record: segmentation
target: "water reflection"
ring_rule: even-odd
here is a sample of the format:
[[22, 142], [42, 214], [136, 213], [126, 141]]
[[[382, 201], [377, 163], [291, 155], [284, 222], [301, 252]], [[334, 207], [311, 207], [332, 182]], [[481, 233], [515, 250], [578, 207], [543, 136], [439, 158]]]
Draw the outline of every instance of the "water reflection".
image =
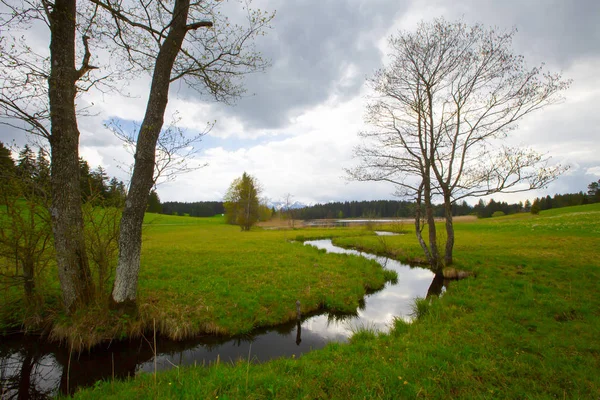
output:
[[[357, 316], [345, 319], [338, 327], [347, 337], [351, 335], [353, 330], [365, 326], [372, 327], [384, 332], [390, 329], [395, 317], [410, 319], [413, 299], [417, 297], [426, 297], [435, 274], [426, 268], [412, 267], [395, 260], [350, 249], [345, 249], [335, 246], [329, 240], [320, 240], [308, 241], [304, 244], [315, 246], [320, 249], [324, 249], [329, 252], [335, 253], [359, 255], [376, 261], [388, 269], [393, 270], [397, 273], [398, 277], [397, 281], [387, 283], [384, 289], [364, 297], [365, 307], [357, 310]], [[436, 287], [431, 290], [441, 291], [441, 287]]]
[[378, 236], [397, 236], [401, 234], [399, 233], [387, 231], [374, 231], [374, 233]]
[[333, 246], [330, 240], [318, 240], [305, 243], [331, 252], [360, 255], [375, 260], [398, 274], [397, 281], [387, 283], [384, 289], [377, 291], [366, 296], [355, 313], [347, 314], [324, 313], [304, 315], [302, 320], [294, 321], [271, 328], [257, 329], [249, 334], [232, 337], [203, 336], [184, 341], [157, 340], [157, 355], [155, 363], [151, 341], [143, 338], [99, 345], [91, 351], [71, 355], [68, 348], [33, 337], [18, 335], [3, 337], [0, 346], [0, 391], [2, 399], [46, 398], [62, 394], [72, 394], [77, 387], [93, 385], [96, 381], [124, 378], [134, 375], [140, 371], [164, 370], [181, 365], [207, 365], [217, 362], [234, 362], [241, 359], [261, 362], [280, 357], [299, 357], [312, 350], [320, 349], [330, 342], [346, 342], [356, 328], [365, 326], [383, 331], [388, 331], [395, 317], [410, 319], [412, 301], [416, 296], [425, 297], [441, 291], [444, 281], [427, 269], [410, 267], [394, 260]]

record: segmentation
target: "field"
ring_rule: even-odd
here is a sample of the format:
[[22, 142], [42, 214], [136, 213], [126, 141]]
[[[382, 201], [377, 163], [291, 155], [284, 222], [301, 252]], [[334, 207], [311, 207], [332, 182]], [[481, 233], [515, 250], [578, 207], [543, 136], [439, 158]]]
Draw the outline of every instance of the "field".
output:
[[[124, 382], [108, 382], [78, 393], [78, 398], [283, 398], [560, 398], [600, 398], [600, 300], [598, 296], [600, 285], [600, 204], [544, 211], [539, 216], [523, 215], [457, 223], [456, 263], [459, 268], [476, 272], [477, 277], [451, 283], [442, 298], [419, 302], [419, 318], [410, 324], [398, 321], [391, 333], [385, 335], [365, 330], [356, 334], [349, 344], [333, 344], [297, 359], [281, 359], [258, 365], [240, 361], [234, 365], [221, 364], [206, 368], [179, 368], [153, 376], [149, 374]], [[309, 233], [299, 231], [257, 232], [233, 238], [223, 247], [221, 255], [239, 276], [252, 271], [246, 258], [232, 254], [250, 242], [257, 247], [266, 241], [282, 259], [294, 258], [302, 270], [323, 261], [317, 251], [304, 255], [296, 244], [287, 244], [284, 239]], [[330, 231], [309, 231], [318, 236], [336, 235], [335, 243], [396, 254], [399, 258], [416, 259], [419, 253], [413, 235], [389, 237], [384, 242], [359, 230], [334, 230]], [[172, 243], [178, 228], [157, 228], [164, 233], [146, 243], [146, 249]], [[214, 299], [235, 295], [233, 288], [226, 292], [221, 288], [211, 295]], [[202, 249], [209, 244], [198, 242], [197, 253], [208, 260], [215, 260]], [[216, 223], [211, 228], [199, 222], [196, 229], [220, 230], [229, 228]], [[149, 303], [151, 287], [144, 283], [144, 303]], [[207, 287], [198, 276], [198, 296]], [[272, 281], [274, 291], [286, 293]], [[353, 287], [340, 288], [349, 294]], [[188, 294], [179, 294], [189, 303]], [[265, 316], [254, 317], [263, 321]], [[260, 261], [251, 264], [256, 268]]]
[[[104, 340], [137, 336], [153, 331], [155, 326], [158, 334], [174, 339], [181, 339], [204, 333], [225, 335], [245, 333], [257, 327], [276, 325], [296, 318], [296, 301], [300, 300], [303, 313], [323, 309], [344, 312], [355, 311], [360, 301], [368, 290], [380, 288], [395, 275], [375, 262], [352, 256], [326, 254], [295, 240], [302, 231], [271, 231], [258, 228], [251, 232], [241, 232], [238, 226], [225, 225], [223, 217], [207, 218], [179, 217], [147, 214], [144, 230], [142, 265], [139, 281], [139, 318], [123, 315], [115, 315], [108, 311], [106, 300], [71, 317], [64, 316], [59, 305], [59, 289], [54, 266], [46, 268], [39, 290], [45, 301], [44, 315], [53, 340], [66, 340], [78, 348], [85, 348]], [[5, 331], [19, 329], [28, 322], [17, 286], [3, 291], [0, 320]], [[322, 230], [309, 230], [311, 237], [328, 237], [334, 235], [354, 235], [373, 234], [362, 229], [348, 230]]]

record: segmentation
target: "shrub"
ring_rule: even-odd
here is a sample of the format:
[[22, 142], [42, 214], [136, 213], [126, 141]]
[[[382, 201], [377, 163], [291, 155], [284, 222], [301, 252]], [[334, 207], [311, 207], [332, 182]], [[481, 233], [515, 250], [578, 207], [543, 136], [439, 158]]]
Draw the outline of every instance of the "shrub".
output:
[[501, 217], [507, 215], [502, 211], [495, 211], [492, 215], [492, 217]]

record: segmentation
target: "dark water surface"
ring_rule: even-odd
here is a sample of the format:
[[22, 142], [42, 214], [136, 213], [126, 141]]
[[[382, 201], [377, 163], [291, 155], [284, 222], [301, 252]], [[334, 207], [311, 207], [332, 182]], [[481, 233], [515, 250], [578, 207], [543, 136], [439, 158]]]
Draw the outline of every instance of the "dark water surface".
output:
[[[384, 331], [388, 331], [395, 317], [410, 319], [412, 300], [416, 297], [424, 297], [433, 291], [439, 293], [441, 286], [431, 271], [421, 268], [412, 268], [394, 260], [333, 246], [330, 239], [304, 242], [330, 252], [361, 255], [376, 260], [387, 268], [397, 271], [398, 279], [396, 283], [387, 283], [384, 289], [366, 296], [360, 308], [352, 315], [336, 315], [326, 312], [316, 315], [305, 315], [301, 321], [295, 321], [270, 328], [258, 329], [246, 335], [231, 337], [202, 336], [186, 341], [157, 340], [156, 369], [162, 370], [181, 365], [207, 365], [216, 361], [229, 362], [241, 359], [261, 362], [280, 357], [298, 357], [312, 350], [320, 349], [330, 342], [346, 342], [356, 328], [366, 327]], [[152, 372], [156, 368], [150, 338], [144, 338], [98, 345], [90, 351], [70, 354], [68, 347], [46, 342], [43, 338], [19, 335], [0, 337], [0, 399], [44, 398], [60, 394], [73, 393], [77, 387], [90, 386], [99, 380], [133, 376], [140, 371]]]

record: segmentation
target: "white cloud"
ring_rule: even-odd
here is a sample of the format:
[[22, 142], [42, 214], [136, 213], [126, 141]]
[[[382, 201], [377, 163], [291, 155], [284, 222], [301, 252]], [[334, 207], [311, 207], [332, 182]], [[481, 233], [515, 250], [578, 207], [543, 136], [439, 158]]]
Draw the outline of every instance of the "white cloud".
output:
[[597, 166], [589, 168], [586, 169], [586, 174], [589, 175], [593, 175], [599, 177], [600, 177], [600, 165]]
[[[322, 2], [317, 0], [298, 2], [279, 0], [258, 0], [262, 9], [279, 10], [272, 29], [258, 44], [274, 65], [264, 73], [251, 75], [246, 78], [250, 95], [231, 107], [208, 102], [179, 83], [172, 86], [165, 122], [177, 111], [181, 127], [192, 132], [204, 131], [207, 123], [216, 120], [217, 124], [205, 140], [205, 148], [198, 157], [198, 162], [209, 162], [209, 166], [180, 177], [159, 187], [160, 199], [188, 201], [221, 199], [230, 182], [245, 171], [254, 175], [263, 183], [266, 195], [276, 200], [289, 192], [298, 200], [305, 202], [391, 198], [394, 190], [390, 185], [348, 182], [343, 179], [343, 168], [352, 165], [352, 149], [358, 142], [357, 132], [362, 129], [366, 90], [364, 78], [372, 75], [374, 69], [383, 65], [387, 51], [387, 36], [400, 30], [412, 30], [422, 20], [443, 16], [450, 20], [463, 17], [466, 22], [480, 22], [504, 29], [519, 28], [514, 44], [517, 51], [533, 62], [548, 61], [548, 70], [564, 69], [564, 75], [575, 82], [565, 94], [565, 101], [527, 117], [514, 133], [512, 143], [531, 147], [552, 156], [553, 161], [572, 165], [571, 170], [547, 188], [539, 191], [502, 197], [509, 202], [560, 192], [585, 190], [591, 176], [600, 176], [600, 114], [597, 110], [600, 99], [600, 51], [596, 45], [600, 36], [600, 25], [592, 23], [599, 3], [595, 0], [581, 1], [576, 8], [568, 0], [556, 0], [551, 7], [541, 7], [542, 2], [533, 0], [526, 4], [513, 0], [404, 1], [384, 0]], [[143, 75], [129, 81], [118, 93], [94, 91], [84, 94], [78, 101], [82, 107], [89, 105], [92, 116], [80, 119], [81, 154], [94, 167], [101, 163], [111, 174], [127, 180], [127, 174], [118, 169], [119, 164], [128, 166], [133, 158], [103, 125], [110, 118], [141, 122], [144, 115], [150, 82], [149, 76]], [[47, 49], [48, 39], [40, 29], [30, 31], [35, 48]], [[0, 140], [7, 142], [19, 137], [14, 131], [0, 129]]]

